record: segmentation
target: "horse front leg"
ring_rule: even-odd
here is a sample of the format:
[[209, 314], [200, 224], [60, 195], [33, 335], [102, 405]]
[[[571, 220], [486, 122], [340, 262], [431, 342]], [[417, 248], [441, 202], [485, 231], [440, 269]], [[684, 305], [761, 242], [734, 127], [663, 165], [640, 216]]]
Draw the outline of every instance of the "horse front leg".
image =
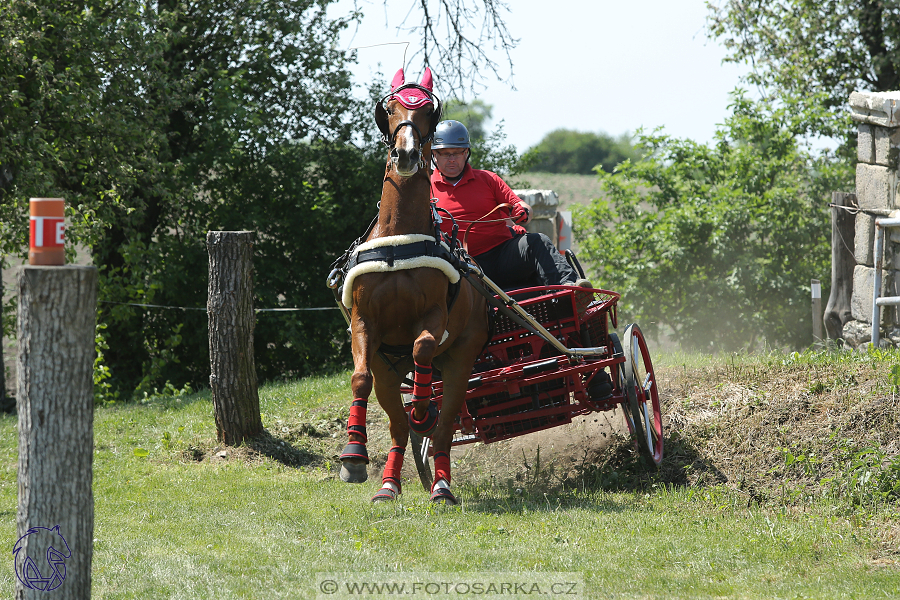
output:
[[413, 346], [414, 372], [413, 383], [413, 409], [409, 414], [409, 427], [416, 432], [424, 437], [428, 437], [434, 432], [438, 422], [438, 411], [437, 404], [432, 399], [432, 361], [439, 344], [435, 336], [442, 336], [446, 325], [446, 312], [438, 308], [434, 308], [426, 316], [423, 323], [422, 332], [416, 340]]
[[369, 460], [366, 445], [367, 441], [366, 422], [368, 400], [373, 388], [373, 377], [370, 366], [376, 348], [372, 342], [369, 329], [364, 320], [354, 313], [352, 323], [352, 352], [354, 363], [354, 372], [351, 378], [351, 388], [354, 398], [350, 408], [350, 415], [348, 419], [348, 442], [341, 453], [340, 458], [342, 464], [339, 475], [342, 481], [350, 483], [361, 483], [367, 480], [367, 467]]

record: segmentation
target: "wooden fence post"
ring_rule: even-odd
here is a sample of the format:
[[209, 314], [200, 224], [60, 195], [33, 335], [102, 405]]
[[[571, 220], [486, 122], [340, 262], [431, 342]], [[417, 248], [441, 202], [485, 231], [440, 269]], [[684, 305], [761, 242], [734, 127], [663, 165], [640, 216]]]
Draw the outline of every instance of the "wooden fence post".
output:
[[[829, 339], [837, 339], [842, 337], [843, 326], [852, 319], [850, 306], [851, 300], [854, 268], [856, 264], [854, 253], [855, 223], [855, 215], [845, 209], [831, 207], [832, 236], [831, 240], [832, 254], [832, 270], [830, 295], [824, 312], [824, 325]], [[850, 207], [856, 205], [856, 194], [850, 193], [832, 192], [832, 201], [833, 205]]]
[[253, 232], [208, 231], [207, 240], [209, 259], [208, 317], [209, 321], [210, 385], [212, 393], [218, 440], [228, 445], [238, 445], [262, 432], [255, 366], [253, 337], [255, 324], [253, 301], [253, 267], [252, 262]]
[[[97, 297], [97, 271], [94, 267], [60, 266], [49, 267], [23, 266], [17, 274], [18, 308], [17, 402], [19, 439], [16, 574], [15, 598], [20, 599], [48, 598], [43, 591], [54, 590], [52, 598], [81, 599], [90, 598], [94, 511], [92, 492], [93, 424], [93, 363], [94, 359]], [[39, 574], [25, 563], [30, 557]]]

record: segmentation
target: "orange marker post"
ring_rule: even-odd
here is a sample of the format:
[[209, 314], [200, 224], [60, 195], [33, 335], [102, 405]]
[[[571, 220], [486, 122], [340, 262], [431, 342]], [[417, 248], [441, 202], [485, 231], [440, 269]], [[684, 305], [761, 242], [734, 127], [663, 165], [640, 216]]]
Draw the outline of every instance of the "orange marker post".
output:
[[60, 198], [30, 198], [30, 242], [29, 265], [65, 265], [64, 240], [65, 227], [64, 220], [64, 200]]

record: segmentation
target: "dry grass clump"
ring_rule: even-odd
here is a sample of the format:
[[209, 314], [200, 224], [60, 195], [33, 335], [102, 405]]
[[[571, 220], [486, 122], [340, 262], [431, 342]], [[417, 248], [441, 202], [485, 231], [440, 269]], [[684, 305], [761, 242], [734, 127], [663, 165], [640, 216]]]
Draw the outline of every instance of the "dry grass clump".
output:
[[747, 493], [751, 500], [765, 500], [774, 497], [840, 495], [881, 492], [894, 499], [900, 499], [900, 401], [891, 374], [892, 355], [867, 359], [858, 355], [796, 354], [770, 357], [757, 363], [738, 365], [721, 364], [691, 370], [670, 368], [659, 374], [666, 416], [668, 455], [659, 475], [671, 483], [723, 483]]

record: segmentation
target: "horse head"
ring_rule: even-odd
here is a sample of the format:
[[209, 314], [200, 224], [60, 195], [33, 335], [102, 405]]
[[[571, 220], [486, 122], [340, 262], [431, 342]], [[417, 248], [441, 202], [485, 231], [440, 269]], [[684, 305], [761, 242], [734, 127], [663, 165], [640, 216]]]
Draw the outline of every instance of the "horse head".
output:
[[430, 69], [426, 68], [420, 83], [406, 83], [402, 67], [395, 75], [391, 85], [391, 92], [376, 103], [375, 118], [384, 142], [390, 149], [390, 163], [401, 177], [410, 177], [425, 165], [434, 131], [441, 118], [442, 106], [439, 99], [433, 94], [433, 79]]

